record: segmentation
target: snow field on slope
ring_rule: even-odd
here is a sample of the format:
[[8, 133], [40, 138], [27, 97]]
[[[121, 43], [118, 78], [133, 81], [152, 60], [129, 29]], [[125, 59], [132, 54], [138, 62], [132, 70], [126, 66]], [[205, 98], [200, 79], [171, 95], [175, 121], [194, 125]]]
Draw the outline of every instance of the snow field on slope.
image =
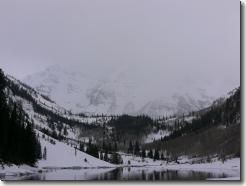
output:
[[170, 131], [166, 130], [158, 130], [160, 131], [150, 133], [146, 138], [145, 141], [145, 143], [150, 143], [156, 140], [159, 140], [164, 137], [170, 135]]
[[[76, 156], [75, 153], [75, 148], [70, 146], [66, 144], [53, 139], [45, 135], [45, 138], [44, 140], [42, 137], [42, 133], [38, 131], [40, 138], [39, 138], [41, 145], [42, 149], [42, 153], [44, 149], [45, 146], [47, 150], [47, 159], [45, 160], [43, 159], [38, 162], [38, 167], [55, 167], [59, 168], [64, 167], [77, 167], [88, 168], [109, 167], [115, 167], [115, 165], [109, 163], [96, 158], [78, 150], [76, 150]], [[46, 139], [49, 139], [47, 138], [54, 140], [56, 144], [55, 145], [51, 144], [49, 140], [45, 140]], [[86, 159], [87, 161], [84, 160]]]

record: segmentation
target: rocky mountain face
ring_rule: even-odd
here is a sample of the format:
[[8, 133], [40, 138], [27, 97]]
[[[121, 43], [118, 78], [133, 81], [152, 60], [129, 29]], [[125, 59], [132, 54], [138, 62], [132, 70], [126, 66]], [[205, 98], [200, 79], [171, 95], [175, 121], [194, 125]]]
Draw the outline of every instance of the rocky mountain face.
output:
[[132, 114], [130, 115], [146, 114], [155, 117], [166, 115], [179, 114], [187, 113], [191, 111], [199, 110], [206, 107], [211, 104], [213, 100], [213, 96], [207, 94], [205, 90], [201, 89], [195, 85], [192, 89], [189, 84], [181, 81], [170, 84], [169, 79], [160, 80], [160, 83], [155, 83], [155, 79], [151, 79], [151, 74], [145, 75], [144, 73], [147, 69], [132, 69], [130, 68], [110, 70], [104, 69], [102, 73], [94, 73], [94, 69], [78, 68], [71, 66], [67, 67], [59, 65], [48, 67], [46, 70], [39, 73], [27, 76], [23, 81], [44, 95], [49, 97], [65, 108], [75, 112], [99, 114]]

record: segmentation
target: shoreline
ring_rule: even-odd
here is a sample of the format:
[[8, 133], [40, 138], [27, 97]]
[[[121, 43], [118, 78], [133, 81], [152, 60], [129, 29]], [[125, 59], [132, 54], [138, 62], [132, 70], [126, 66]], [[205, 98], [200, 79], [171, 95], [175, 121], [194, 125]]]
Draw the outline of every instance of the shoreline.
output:
[[214, 162], [210, 163], [192, 164], [187, 163], [179, 164], [169, 163], [171, 164], [154, 165], [148, 164], [150, 165], [118, 165], [111, 167], [82, 167], [78, 166], [62, 167], [33, 167], [25, 165], [18, 166], [14, 165], [4, 165], [4, 170], [1, 166], [0, 171], [0, 177], [1, 179], [5, 177], [12, 177], [17, 179], [18, 177], [29, 176], [37, 174], [40, 174], [54, 170], [73, 170], [73, 171], [85, 169], [95, 169], [93, 170], [99, 169], [101, 170], [106, 169], [110, 170], [109, 169], [113, 170], [119, 168], [145, 168], [151, 170], [166, 170], [187, 171], [202, 172], [206, 173], [219, 174], [226, 172], [228, 176], [224, 178], [212, 178], [207, 180], [240, 180], [240, 158], [233, 158], [235, 159], [230, 159], [226, 161], [223, 163], [219, 161]]

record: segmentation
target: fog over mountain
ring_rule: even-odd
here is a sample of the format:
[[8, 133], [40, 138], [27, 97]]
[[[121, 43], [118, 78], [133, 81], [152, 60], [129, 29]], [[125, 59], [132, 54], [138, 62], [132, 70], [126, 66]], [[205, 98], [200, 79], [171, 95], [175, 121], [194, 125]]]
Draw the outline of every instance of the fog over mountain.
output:
[[[163, 69], [159, 69], [159, 72], [149, 73], [151, 69], [147, 67], [135, 68], [131, 67], [111, 69], [102, 67], [100, 73], [95, 73], [94, 67], [87, 66], [83, 68], [76, 68], [76, 66], [67, 66], [55, 65], [39, 73], [25, 77], [24, 81], [43, 94], [58, 102], [61, 105], [76, 112], [88, 112], [97, 114], [101, 113], [108, 114], [147, 114], [153, 116], [161, 116], [179, 113], [180, 114], [195, 110], [201, 109], [209, 105], [218, 95], [222, 96], [222, 92], [218, 92], [218, 85], [215, 83], [206, 84], [206, 86], [201, 87], [199, 81], [195, 80], [188, 80], [184, 78], [178, 79], [175, 74], [172, 75]], [[209, 92], [205, 90], [215, 90]]]
[[67, 107], [81, 111], [87, 110], [94, 112], [129, 112], [134, 113], [139, 112], [156, 114], [171, 111], [177, 111], [176, 106], [180, 105], [181, 110], [188, 108], [192, 109], [207, 103], [212, 99], [225, 94], [240, 84], [240, 22], [239, 5], [232, 0], [220, 1], [209, 0], [202, 3], [196, 0], [190, 0], [189, 2], [174, 0], [132, 0], [116, 1], [112, 0], [78, 1], [69, 2], [64, 0], [42, 1], [35, 2], [30, 0], [15, 1], [4, 1], [0, 3], [0, 21], [1, 25], [0, 36], [0, 67], [10, 74], [37, 88], [42, 92], [51, 96], [54, 100]]
[[0, 0], [0, 181], [20, 180], [61, 181], [67, 180], [100, 181], [175, 181], [188, 180], [192, 181], [219, 180], [241, 180], [241, 97], [240, 74], [240, 17], [240, 1], [230, 0], [70, 0]]

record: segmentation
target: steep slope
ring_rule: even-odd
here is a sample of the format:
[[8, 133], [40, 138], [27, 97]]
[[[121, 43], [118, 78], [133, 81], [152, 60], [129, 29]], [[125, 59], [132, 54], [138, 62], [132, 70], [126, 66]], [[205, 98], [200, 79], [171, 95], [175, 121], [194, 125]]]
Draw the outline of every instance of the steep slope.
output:
[[34, 125], [38, 130], [56, 139], [65, 141], [77, 146], [81, 143], [87, 143], [90, 138], [93, 142], [98, 139], [101, 139], [102, 135], [103, 129], [102, 125], [106, 122], [111, 119], [112, 116], [90, 116], [83, 114], [75, 114], [59, 106], [53, 101], [34, 90], [21, 82], [10, 76], [7, 76], [7, 83], [8, 87], [6, 90], [7, 96], [8, 94], [8, 99], [21, 105], [26, 113], [29, 119]]
[[[96, 143], [100, 145], [105, 141], [112, 143], [113, 134], [115, 131], [115, 127], [110, 126], [110, 121], [119, 117], [119, 116], [96, 115], [84, 114], [75, 114], [70, 111], [65, 109], [57, 104], [46, 96], [44, 96], [35, 90], [18, 80], [13, 77], [8, 76], [7, 80], [9, 89], [8, 90], [8, 94], [10, 99], [21, 104], [24, 110], [27, 114], [30, 120], [34, 123], [36, 128], [46, 134], [56, 139], [65, 141], [70, 143], [78, 147], [82, 143], [88, 143], [89, 139]], [[155, 131], [155, 125], [151, 122], [145, 135], [148, 135]], [[142, 131], [141, 122], [140, 124], [140, 131]]]
[[[114, 167], [114, 165], [94, 157], [78, 149], [79, 145], [86, 142], [89, 138], [93, 139], [94, 134], [96, 135], [100, 129], [100, 122], [104, 122], [107, 121], [107, 117], [77, 115], [73, 114], [59, 106], [54, 102], [48, 98], [40, 94], [31, 88], [21, 82], [10, 76], [6, 76], [6, 86], [5, 91], [7, 102], [12, 104], [16, 104], [23, 110], [23, 114], [28, 122], [32, 123], [35, 129], [37, 138], [41, 145], [42, 156], [36, 165], [40, 168], [47, 167], [80, 167], [87, 168], [110, 167]], [[85, 133], [86, 132], [85, 137], [81, 139], [81, 133]]]
[[34, 165], [41, 155], [41, 151], [40, 144], [34, 132], [32, 123], [28, 120], [28, 116], [23, 110], [21, 106], [15, 102], [9, 99], [6, 90], [8, 90], [5, 75], [0, 68], [0, 163], [13, 163], [17, 165], [23, 164]]
[[101, 160], [78, 150], [71, 146], [54, 139], [46, 135], [44, 135], [40, 132], [36, 132], [39, 134], [40, 138], [41, 145], [44, 150], [45, 147], [47, 152], [47, 156], [46, 158], [39, 161], [37, 165], [42, 168], [53, 167], [59, 168], [64, 167], [68, 168], [68, 167], [72, 168], [73, 167], [93, 168], [106, 167], [114, 167], [114, 165], [110, 163]]
[[116, 114], [131, 114], [135, 115], [140, 114], [147, 114], [155, 117], [165, 115], [185, 113], [195, 110], [199, 110], [211, 104], [214, 95], [208, 95], [204, 90], [199, 88], [198, 82], [191, 86], [181, 80], [175, 81], [175, 84], [170, 84], [168, 79], [164, 79], [159, 82], [155, 81], [149, 71], [148, 67], [135, 68], [131, 67], [125, 68], [120, 68], [111, 70], [102, 68], [101, 73], [93, 73], [95, 69], [92, 66], [92, 68], [56, 65], [46, 69], [45, 71], [28, 76], [24, 80], [24, 82], [33, 87], [38, 91], [45, 95], [49, 96], [59, 104], [69, 110], [86, 113], [87, 112], [93, 113]]
[[167, 151], [170, 156], [174, 159], [180, 156], [186, 155], [190, 157], [205, 157], [204, 161], [210, 161], [211, 157], [219, 157], [223, 162], [226, 158], [235, 157], [240, 157], [240, 146], [241, 140], [240, 136], [241, 124], [240, 115], [241, 117], [240, 108], [241, 104], [240, 97], [240, 87], [230, 92], [227, 97], [219, 99], [216, 101], [209, 107], [205, 109], [198, 112], [194, 113], [194, 118], [189, 122], [183, 120], [179, 121], [175, 119], [176, 126], [169, 136], [167, 136], [151, 144], [147, 145], [150, 148], [158, 148]]

